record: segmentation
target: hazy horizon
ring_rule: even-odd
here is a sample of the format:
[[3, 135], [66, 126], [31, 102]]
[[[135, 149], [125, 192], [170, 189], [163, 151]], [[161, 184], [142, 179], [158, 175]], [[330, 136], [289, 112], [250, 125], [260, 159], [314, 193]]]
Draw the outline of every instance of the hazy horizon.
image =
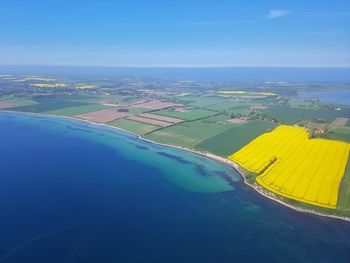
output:
[[87, 74], [93, 76], [98, 75], [112, 77], [144, 77], [179, 80], [204, 81], [221, 81], [225, 82], [234, 81], [276, 81], [299, 82], [350, 82], [350, 68], [346, 68], [298, 67], [196, 67], [141, 67], [120, 67], [86, 66], [26, 66], [0, 65], [0, 74], [21, 74], [25, 75], [32, 74], [42, 75], [71, 74]]

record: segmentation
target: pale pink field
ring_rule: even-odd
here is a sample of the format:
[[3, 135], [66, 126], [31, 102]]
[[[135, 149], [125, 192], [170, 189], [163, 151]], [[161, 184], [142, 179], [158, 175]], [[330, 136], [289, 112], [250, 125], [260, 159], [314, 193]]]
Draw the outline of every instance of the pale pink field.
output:
[[156, 109], [163, 109], [176, 106], [179, 106], [179, 104], [172, 103], [168, 102], [164, 102], [156, 100], [150, 100], [152, 101], [148, 101], [141, 103], [134, 104], [129, 106], [131, 108], [139, 108]]
[[0, 102], [0, 109], [9, 108], [17, 106], [15, 103], [7, 102]]
[[149, 124], [151, 124], [163, 127], [171, 126], [173, 124], [171, 123], [170, 123], [158, 120], [151, 119], [138, 116], [128, 116], [127, 119], [144, 123]]
[[140, 115], [139, 116], [152, 119], [168, 122], [175, 123], [179, 123], [184, 121], [181, 119], [170, 117], [164, 116], [148, 113], [144, 113]]
[[93, 122], [100, 123], [104, 123], [112, 121], [118, 119], [126, 117], [131, 115], [130, 113], [124, 112], [119, 112], [115, 109], [104, 109], [106, 110], [101, 110], [93, 112], [86, 113], [74, 116], [74, 117], [86, 120]]
[[349, 122], [349, 119], [347, 118], [339, 118], [339, 117], [335, 119], [332, 123], [334, 125], [340, 127], [346, 126]]
[[246, 121], [246, 119], [242, 118], [232, 118], [226, 121], [233, 124], [238, 124]]

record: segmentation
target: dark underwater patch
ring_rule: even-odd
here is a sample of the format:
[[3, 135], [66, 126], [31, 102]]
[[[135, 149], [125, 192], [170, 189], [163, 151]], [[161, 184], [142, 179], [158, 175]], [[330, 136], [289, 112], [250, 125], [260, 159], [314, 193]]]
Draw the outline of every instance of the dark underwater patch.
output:
[[168, 158], [176, 161], [183, 164], [192, 164], [191, 162], [187, 161], [181, 157], [176, 155], [174, 155], [164, 152], [157, 152], [157, 154]]
[[196, 169], [197, 172], [202, 176], [210, 176], [210, 175], [207, 171], [203, 165], [195, 165]]
[[139, 144], [134, 144], [138, 149], [147, 150], [149, 150], [149, 148], [145, 146], [137, 145]]

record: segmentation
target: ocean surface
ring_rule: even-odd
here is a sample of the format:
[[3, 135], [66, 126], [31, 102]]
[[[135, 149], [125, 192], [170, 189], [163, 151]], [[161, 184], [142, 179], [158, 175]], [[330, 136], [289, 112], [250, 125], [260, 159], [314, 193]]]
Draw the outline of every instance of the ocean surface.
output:
[[0, 116], [0, 262], [51, 262], [177, 262], [225, 262], [350, 262], [350, 223], [295, 211], [265, 198], [243, 184], [241, 177], [231, 168], [215, 161], [186, 151], [158, 145], [139, 139], [135, 136], [118, 130], [58, 117], [42, 117], [2, 112]]

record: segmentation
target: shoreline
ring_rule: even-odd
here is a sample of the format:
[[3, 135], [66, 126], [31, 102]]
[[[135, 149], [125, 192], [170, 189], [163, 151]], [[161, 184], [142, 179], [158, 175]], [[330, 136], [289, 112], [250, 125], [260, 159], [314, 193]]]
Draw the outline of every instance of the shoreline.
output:
[[269, 199], [293, 210], [298, 212], [310, 214], [319, 216], [327, 218], [338, 219], [343, 221], [350, 222], [350, 217], [326, 214], [307, 209], [302, 208], [286, 203], [279, 199], [269, 195], [264, 192], [259, 190], [257, 186], [248, 183], [245, 176], [241, 171], [239, 165], [232, 161], [223, 157], [218, 156], [208, 152], [203, 152], [196, 150], [179, 146], [168, 144], [161, 143], [157, 142], [144, 138], [140, 135], [136, 133], [114, 126], [102, 123], [96, 123], [88, 120], [80, 119], [79, 118], [60, 115], [52, 115], [48, 114], [27, 112], [23, 112], [4, 110], [0, 110], [0, 112], [11, 113], [26, 115], [43, 116], [43, 117], [67, 119], [69, 120], [85, 122], [91, 125], [114, 129], [125, 132], [134, 136], [138, 139], [162, 146], [175, 148], [187, 151], [212, 159], [229, 166], [239, 173], [243, 179], [243, 183], [264, 197]]

